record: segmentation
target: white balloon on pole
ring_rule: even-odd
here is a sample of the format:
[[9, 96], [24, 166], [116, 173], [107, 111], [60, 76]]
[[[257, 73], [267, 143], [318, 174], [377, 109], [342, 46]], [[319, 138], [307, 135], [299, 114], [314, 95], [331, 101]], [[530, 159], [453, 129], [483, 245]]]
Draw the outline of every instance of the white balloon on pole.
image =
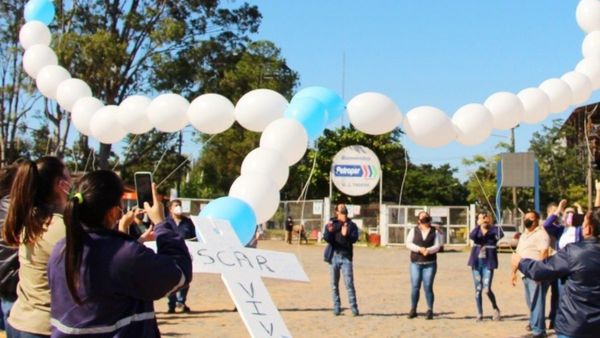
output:
[[30, 21], [23, 25], [20, 30], [19, 35], [19, 41], [22, 47], [26, 50], [34, 45], [39, 44], [49, 46], [51, 41], [51, 35], [50, 31], [46, 25], [39, 21]]
[[114, 105], [109, 105], [101, 108], [93, 114], [91, 121], [90, 129], [92, 133], [92, 136], [100, 142], [106, 144], [113, 144], [119, 142], [122, 138], [126, 136], [126, 131], [122, 129], [119, 123], [117, 122], [118, 106]]
[[86, 97], [81, 99], [80, 99], [73, 105], [71, 113], [71, 120], [78, 131], [83, 134], [87, 136], [93, 136], [90, 127], [92, 118], [96, 111], [97, 111], [104, 106], [103, 102], [96, 98], [92, 97]]
[[535, 87], [523, 89], [517, 96], [523, 104], [524, 110], [522, 121], [529, 124], [535, 124], [541, 122], [549, 115], [551, 107], [551, 101], [547, 94], [539, 88]]
[[574, 70], [587, 76], [592, 82], [593, 90], [600, 89], [600, 59], [592, 58], [585, 58], [579, 62]]
[[581, 0], [576, 9], [576, 19], [578, 24], [582, 30], [588, 33], [600, 30], [600, 2], [596, 0]]
[[402, 113], [393, 100], [383, 94], [372, 92], [369, 92], [360, 94], [352, 99], [348, 104], [347, 109], [350, 121], [356, 129], [367, 134], [375, 135], [379, 135], [390, 132], [401, 124], [403, 117]]
[[25, 72], [35, 80], [40, 70], [45, 67], [51, 65], [58, 65], [58, 60], [56, 55], [52, 49], [46, 45], [40, 44], [36, 44], [27, 49], [24, 54], [22, 62]]
[[241, 176], [254, 174], [272, 178], [279, 190], [284, 187], [289, 175], [289, 168], [285, 159], [282, 153], [274, 149], [259, 147], [250, 152], [243, 161], [241, 168]]
[[538, 87], [545, 92], [551, 100], [551, 106], [550, 113], [559, 113], [563, 112], [572, 104], [573, 100], [573, 94], [571, 89], [569, 85], [564, 81], [556, 78], [546, 80]]
[[480, 104], [472, 103], [474, 104], [467, 104], [456, 111], [452, 118], [452, 122], [454, 125], [457, 136], [457, 141], [464, 145], [476, 145], [481, 143], [489, 137], [493, 128], [493, 119], [490, 111], [484, 106]]
[[422, 106], [413, 109], [407, 113], [403, 123], [404, 129], [410, 139], [419, 145], [434, 148], [443, 146], [449, 143], [457, 137], [452, 122], [444, 112], [438, 108], [427, 106]]
[[64, 68], [60, 66], [56, 65], [50, 65], [41, 69], [37, 75], [36, 80], [36, 84], [39, 91], [46, 97], [52, 99], [56, 99], [57, 89], [60, 83], [71, 78], [70, 73]]
[[62, 81], [58, 86], [56, 92], [56, 100], [63, 109], [69, 112], [71, 112], [74, 104], [80, 99], [86, 97], [91, 97], [92, 93], [91, 89], [88, 84], [84, 81], [76, 78], [73, 78]]
[[262, 175], [242, 175], [235, 180], [230, 189], [229, 196], [237, 198], [242, 200], [252, 207], [255, 213], [257, 223], [262, 223], [267, 221], [274, 215], [278, 208], [280, 200], [279, 192], [274, 182], [269, 177]]
[[147, 108], [147, 113], [150, 121], [157, 130], [164, 132], [175, 132], [181, 130], [188, 124], [189, 120], [187, 115], [187, 111], [189, 107], [189, 102], [184, 98], [177, 94], [170, 93], [166, 94], [163, 94], [154, 99]]
[[582, 46], [582, 53], [585, 58], [600, 58], [600, 31], [594, 31], [588, 34], [587, 34], [583, 41]]
[[229, 99], [221, 95], [209, 93], [200, 96], [193, 100], [188, 108], [187, 113], [190, 122], [194, 128], [203, 133], [210, 134], [217, 134], [225, 131], [231, 127], [235, 121], [234, 111], [235, 107]]
[[237, 122], [246, 129], [257, 132], [262, 132], [269, 123], [282, 117], [288, 106], [287, 100], [280, 94], [275, 91], [268, 89], [257, 89], [249, 92], [240, 98], [235, 107], [234, 114]]
[[517, 126], [523, 117], [524, 109], [523, 105], [519, 98], [515, 94], [507, 92], [499, 92], [492, 95], [485, 101], [484, 105], [489, 109], [492, 114], [495, 129], [502, 130], [507, 130]]
[[142, 134], [150, 131], [153, 127], [147, 113], [147, 109], [151, 102], [151, 99], [145, 96], [139, 95], [135, 95], [127, 98], [120, 103], [117, 115], [117, 121], [123, 129], [129, 133], [136, 134]]
[[575, 71], [571, 71], [563, 75], [560, 79], [566, 82], [571, 89], [573, 96], [572, 104], [581, 104], [587, 101], [591, 96], [593, 91], [592, 87], [592, 83], [590, 79], [585, 75], [581, 73]]
[[279, 151], [284, 157], [288, 165], [291, 166], [301, 160], [308, 146], [308, 135], [305, 129], [300, 123], [295, 120], [287, 118], [280, 118], [270, 123], [264, 130], [260, 139], [260, 147], [273, 149]]

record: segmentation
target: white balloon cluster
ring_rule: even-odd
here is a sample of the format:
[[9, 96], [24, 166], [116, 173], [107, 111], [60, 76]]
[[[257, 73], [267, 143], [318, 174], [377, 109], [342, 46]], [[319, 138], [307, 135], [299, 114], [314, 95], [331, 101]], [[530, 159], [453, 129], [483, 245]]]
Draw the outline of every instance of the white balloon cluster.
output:
[[[252, 207], [260, 224], [269, 219], [275, 212], [279, 203], [279, 190], [284, 186], [289, 174], [289, 167], [302, 158], [308, 146], [309, 134], [306, 129], [313, 129], [302, 122], [306, 117], [294, 119], [285, 114], [289, 102], [280, 94], [269, 89], [257, 89], [246, 94], [234, 105], [229, 99], [217, 94], [204, 94], [189, 102], [179, 94], [167, 93], [152, 99], [139, 95], [128, 97], [119, 104], [106, 106], [98, 99], [93, 97], [91, 89], [83, 80], [71, 78], [70, 72], [58, 65], [56, 54], [50, 47], [51, 35], [47, 25], [38, 21], [30, 21], [21, 28], [19, 39], [24, 50], [23, 68], [34, 79], [39, 90], [46, 98], [55, 99], [62, 108], [71, 113], [72, 124], [82, 133], [108, 144], [119, 142], [127, 133], [142, 134], [154, 128], [163, 132], [176, 132], [190, 124], [202, 133], [213, 134], [224, 132], [236, 121], [246, 129], [261, 133], [260, 147], [249, 153], [242, 164], [241, 175], [230, 188], [229, 196], [241, 199]], [[584, 103], [600, 85], [600, 0], [581, 0], [577, 6], [576, 17], [578, 24], [587, 34], [582, 46], [583, 60], [576, 65], [575, 70], [543, 82], [537, 87], [527, 88], [518, 93], [498, 92], [488, 97], [483, 104], [477, 103], [468, 104], [457, 110], [451, 119], [440, 109], [427, 106], [414, 108], [404, 116], [396, 104], [385, 95], [368, 91], [355, 97], [347, 104], [348, 115], [355, 128], [367, 134], [378, 135], [390, 132], [401, 125], [410, 139], [420, 145], [428, 147], [441, 147], [455, 140], [464, 145], [476, 145], [486, 140], [494, 129], [507, 130], [521, 123], [539, 123], [550, 114], [564, 111], [571, 105]], [[316, 105], [329, 107], [336, 99], [332, 94], [317, 88], [318, 97], [309, 97]]]

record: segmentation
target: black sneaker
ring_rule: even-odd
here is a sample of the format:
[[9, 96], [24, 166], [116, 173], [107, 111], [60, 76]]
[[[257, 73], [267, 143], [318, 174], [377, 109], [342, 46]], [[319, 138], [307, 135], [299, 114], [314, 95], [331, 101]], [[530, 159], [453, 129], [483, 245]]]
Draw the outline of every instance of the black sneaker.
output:
[[167, 312], [168, 314], [172, 314], [176, 313], [175, 308], [169, 308]]
[[191, 312], [191, 310], [188, 306], [184, 305], [182, 309], [182, 313], [187, 313]]
[[433, 314], [432, 310], [428, 310], [426, 314], [426, 319], [428, 320], [432, 320], [433, 318]]
[[413, 318], [417, 317], [417, 313], [415, 309], [411, 309], [408, 315], [409, 320], [410, 319], [414, 319]]

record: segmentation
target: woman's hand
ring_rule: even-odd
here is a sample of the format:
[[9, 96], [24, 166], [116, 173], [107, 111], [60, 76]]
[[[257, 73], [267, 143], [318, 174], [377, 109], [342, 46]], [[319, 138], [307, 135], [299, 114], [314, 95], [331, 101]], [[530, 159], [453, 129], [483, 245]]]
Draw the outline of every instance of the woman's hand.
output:
[[151, 207], [147, 202], [144, 202], [144, 209], [149, 218], [154, 225], [158, 224], [164, 221], [165, 218], [164, 213], [164, 207], [158, 198], [158, 194], [156, 190], [156, 185], [155, 183], [152, 184], [153, 204]]

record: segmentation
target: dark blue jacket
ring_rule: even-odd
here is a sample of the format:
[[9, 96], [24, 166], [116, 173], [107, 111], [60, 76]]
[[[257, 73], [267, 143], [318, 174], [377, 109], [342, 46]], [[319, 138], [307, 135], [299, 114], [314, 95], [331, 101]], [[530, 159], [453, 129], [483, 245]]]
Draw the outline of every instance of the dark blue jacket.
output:
[[191, 257], [183, 239], [168, 222], [156, 225], [155, 230], [158, 252], [154, 252], [127, 235], [111, 230], [88, 231], [84, 237], [80, 284], [78, 292], [83, 304], [78, 306], [73, 300], [67, 287], [63, 254], [65, 243], [64, 239], [57, 243], [50, 258], [48, 266], [48, 276], [51, 293], [51, 311], [52, 337], [92, 337], [96, 338], [113, 337], [160, 337], [154, 311], [153, 302], [188, 284], [192, 277]]
[[353, 257], [353, 244], [359, 239], [359, 230], [355, 223], [349, 218], [347, 219], [348, 231], [345, 237], [341, 233], [342, 222], [333, 217], [329, 222], [333, 224], [333, 231], [329, 232], [326, 225], [323, 232], [323, 238], [328, 244], [324, 254], [325, 261], [330, 262], [331, 258], [326, 256], [331, 256], [335, 253], [342, 255], [352, 261]]
[[555, 255], [543, 261], [538, 261], [527, 259], [521, 260], [519, 267], [520, 271], [529, 278], [539, 281], [550, 281], [560, 278], [567, 278], [564, 295], [561, 294], [555, 325], [556, 332], [570, 337], [598, 337], [600, 333], [600, 243], [596, 238], [584, 240], [582, 242], [569, 244]]
[[166, 220], [168, 222], [173, 226], [184, 239], [191, 239], [196, 237], [195, 227], [192, 220], [188, 217], [182, 216], [182, 219], [179, 224], [169, 215]]
[[[544, 223], [543, 227], [549, 235], [555, 238], [556, 242], [554, 249], [559, 250], [559, 241], [565, 231], [566, 227], [559, 222], [558, 215], [553, 214], [548, 217]], [[576, 242], [580, 242], [583, 238], [582, 233], [582, 226], [577, 226], [575, 235], [576, 237]]]
[[486, 254], [485, 262], [489, 270], [491, 270], [498, 268], [497, 242], [504, 237], [504, 233], [500, 227], [492, 225], [485, 235], [481, 232], [481, 228], [478, 224], [470, 233], [470, 239], [474, 241], [474, 246], [472, 247], [468, 263], [469, 266], [474, 266], [478, 259], [481, 250], [484, 249]]

